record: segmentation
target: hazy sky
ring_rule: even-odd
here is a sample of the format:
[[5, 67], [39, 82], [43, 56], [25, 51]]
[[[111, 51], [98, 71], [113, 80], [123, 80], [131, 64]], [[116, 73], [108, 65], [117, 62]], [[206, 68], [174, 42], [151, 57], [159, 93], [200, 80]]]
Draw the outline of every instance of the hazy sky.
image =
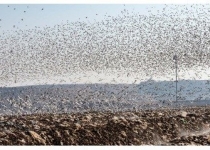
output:
[[159, 5], [152, 4], [154, 5], [139, 4], [135, 5], [133, 4], [129, 5], [117, 4], [48, 4], [44, 5], [34, 4], [29, 5], [23, 4], [10, 4], [8, 5], [4, 4], [0, 4], [0, 31], [22, 29], [34, 28], [36, 26], [42, 27], [48, 25], [46, 26], [51, 26], [62, 23], [62, 22], [66, 23], [67, 19], [69, 22], [74, 21], [99, 21], [105, 18], [105, 16], [116, 16], [120, 14], [123, 9], [125, 9], [132, 13], [132, 12], [136, 13], [137, 12], [141, 14], [147, 14], [149, 9], [157, 10], [163, 8], [164, 5], [157, 4]]
[[[160, 13], [166, 5], [162, 4], [106, 4], [28, 4], [30, 5], [24, 4], [0, 4], [0, 32], [9, 30], [26, 29], [34, 28], [36, 26], [41, 27], [46, 26], [53, 26], [57, 24], [66, 23], [68, 19], [69, 22], [80, 21], [85, 21], [90, 22], [99, 21], [104, 19], [108, 16], [116, 16], [121, 15], [121, 11], [125, 9], [130, 13], [138, 13], [143, 15], [147, 15], [149, 10], [151, 10], [153, 14]], [[169, 5], [172, 9], [170, 10], [176, 11], [177, 8], [182, 9], [182, 6], [186, 7], [186, 5], [179, 5], [179, 8], [174, 5]], [[205, 7], [210, 9], [210, 5], [204, 5], [200, 7], [200, 11]], [[196, 8], [191, 8], [193, 12], [197, 12], [197, 6], [193, 6]], [[187, 5], [190, 8], [191, 5]], [[156, 11], [161, 10], [158, 12]]]

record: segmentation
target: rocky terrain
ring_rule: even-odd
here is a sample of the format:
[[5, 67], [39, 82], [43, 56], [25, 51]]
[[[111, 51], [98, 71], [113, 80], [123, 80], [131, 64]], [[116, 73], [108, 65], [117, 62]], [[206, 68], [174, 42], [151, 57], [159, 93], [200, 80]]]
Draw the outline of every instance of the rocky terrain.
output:
[[118, 112], [114, 113], [110, 112], [88, 112], [80, 113], [58, 114], [39, 114], [15, 116], [0, 116], [0, 144], [3, 145], [210, 145], [210, 107], [190, 107], [192, 108], [174, 109], [165, 109], [138, 111], [139, 112], [134, 111]]

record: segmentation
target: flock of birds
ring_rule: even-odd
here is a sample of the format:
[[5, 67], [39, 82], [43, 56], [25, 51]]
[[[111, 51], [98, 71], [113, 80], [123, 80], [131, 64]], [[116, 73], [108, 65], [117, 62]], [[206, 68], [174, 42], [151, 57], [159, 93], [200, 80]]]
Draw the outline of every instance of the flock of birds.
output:
[[[170, 6], [166, 6], [161, 12], [154, 14], [149, 10], [149, 15], [141, 15], [137, 13], [131, 13], [125, 8], [118, 17], [107, 16], [101, 21], [90, 22], [80, 21], [56, 25], [52, 27], [48, 26], [42, 28], [36, 27], [32, 29], [24, 30], [19, 29], [12, 32], [6, 32], [0, 36], [0, 104], [1, 110], [0, 114], [5, 114], [45, 112], [63, 112], [87, 110], [121, 110], [137, 108], [154, 103], [160, 105], [154, 101], [171, 95], [171, 100], [175, 100], [175, 63], [173, 59], [174, 55], [178, 55], [178, 71], [185, 71], [193, 68], [200, 67], [204, 71], [200, 75], [198, 71], [194, 80], [199, 80], [205, 72], [204, 87], [199, 87], [200, 89], [205, 88], [205, 93], [204, 97], [210, 98], [210, 83], [209, 85], [210, 73], [206, 69], [210, 68], [210, 34], [209, 17], [210, 12], [208, 6], [198, 5], [186, 6], [176, 5]], [[83, 80], [76, 74], [83, 74], [89, 72], [87, 78], [89, 79], [94, 72], [98, 74], [107, 73], [106, 79], [114, 73], [117, 73], [116, 79], [125, 74], [127, 78], [134, 78], [129, 84], [98, 84], [102, 79], [95, 77], [92, 84], [83, 83], [81, 86], [75, 84], [75, 80]], [[147, 82], [141, 84], [140, 79], [144, 77], [152, 77], [157, 76], [162, 77], [170, 75], [170, 87], [166, 84], [156, 87], [151, 91], [151, 86], [157, 82]], [[57, 85], [51, 82], [51, 85], [45, 85], [50, 77], [64, 77], [64, 82], [66, 77], [72, 77], [73, 73], [74, 75], [69, 85]], [[47, 79], [38, 86], [8, 87], [19, 83], [30, 82], [35, 83], [42, 79]], [[165, 95], [161, 96], [156, 91], [163, 89], [162, 92], [167, 91]], [[163, 87], [168, 87], [169, 91]], [[179, 75], [179, 79], [183, 78]]]

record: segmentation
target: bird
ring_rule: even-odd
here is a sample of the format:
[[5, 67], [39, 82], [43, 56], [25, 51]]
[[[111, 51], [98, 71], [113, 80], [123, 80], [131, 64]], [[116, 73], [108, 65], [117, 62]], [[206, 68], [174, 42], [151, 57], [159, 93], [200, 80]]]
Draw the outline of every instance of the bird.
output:
[[[173, 59], [176, 53], [178, 60], [178, 74], [180, 79], [187, 76], [193, 80], [201, 80], [203, 76], [209, 77], [207, 70], [209, 63], [207, 47], [209, 43], [209, 28], [205, 22], [208, 22], [208, 9], [201, 9], [191, 12], [183, 7], [178, 6], [171, 9], [167, 5], [156, 14], [152, 14], [152, 8], [146, 9], [151, 12], [145, 15], [128, 10], [124, 4], [123, 10], [118, 16], [106, 15], [100, 20], [93, 22], [88, 22], [89, 18], [86, 16], [87, 21], [80, 20], [73, 22], [59, 23], [54, 26], [47, 26], [43, 27], [36, 25], [32, 28], [22, 29], [18, 29], [18, 25], [14, 24], [12, 31], [5, 31], [1, 34], [0, 41], [2, 47], [7, 47], [0, 50], [0, 55], [1, 59], [4, 63], [0, 65], [0, 85], [3, 79], [7, 83], [16, 81], [16, 84], [25, 82], [33, 79], [33, 83], [42, 83], [44, 87], [49, 82], [39, 81], [35, 81], [45, 76], [49, 81], [51, 77], [57, 76], [61, 77], [52, 81], [58, 84], [62, 84], [68, 81], [76, 84], [85, 83], [84, 88], [79, 85], [68, 87], [69, 90], [64, 90], [64, 86], [60, 85], [60, 87], [56, 89], [52, 87], [49, 88], [37, 89], [33, 87], [27, 91], [18, 93], [19, 95], [30, 94], [30, 99], [34, 101], [33, 106], [38, 108], [29, 109], [32, 112], [39, 112], [47, 110], [47, 112], [61, 112], [65, 110], [72, 111], [86, 110], [90, 109], [89, 104], [91, 104], [91, 109], [104, 110], [126, 110], [126, 107], [141, 109], [146, 107], [151, 108], [157, 104], [154, 104], [154, 100], [161, 100], [171, 104], [166, 99], [174, 99], [174, 78], [175, 65]], [[179, 81], [178, 93], [184, 93], [190, 97], [201, 99], [208, 96], [209, 83], [201, 89], [199, 84], [195, 86], [185, 82], [187, 86], [182, 86], [183, 81]], [[25, 109], [26, 103], [21, 104], [14, 99], [14, 108], [20, 107], [20, 110]], [[160, 80], [167, 78], [167, 81], [146, 80], [152, 76], [156, 76]], [[192, 18], [201, 13], [204, 17], [199, 17], [199, 20]], [[25, 101], [24, 96], [19, 96], [18, 101]], [[94, 83], [95, 81], [101, 84], [93, 86], [87, 83]], [[68, 99], [65, 102], [70, 104], [66, 107], [63, 101], [58, 100]], [[190, 69], [200, 72], [196, 74], [190, 71]], [[94, 12], [95, 19], [100, 14]], [[204, 71], [198, 70], [198, 66], [202, 67]], [[15, 79], [15, 70], [19, 78]], [[24, 17], [19, 16], [23, 18], [19, 20], [20, 25]], [[68, 79], [60, 78], [66, 75]], [[187, 92], [186, 88], [192, 89]], [[184, 99], [182, 95], [178, 98]], [[178, 16], [186, 15], [182, 18]], [[10, 90], [10, 93], [16, 93]], [[196, 96], [196, 93], [202, 96]], [[203, 97], [202, 93], [206, 92]], [[197, 8], [193, 5], [193, 9]], [[11, 81], [7, 79], [11, 77]], [[184, 10], [180, 11], [177, 8]], [[138, 85], [135, 83], [139, 81]], [[103, 86], [101, 89], [99, 85]]]

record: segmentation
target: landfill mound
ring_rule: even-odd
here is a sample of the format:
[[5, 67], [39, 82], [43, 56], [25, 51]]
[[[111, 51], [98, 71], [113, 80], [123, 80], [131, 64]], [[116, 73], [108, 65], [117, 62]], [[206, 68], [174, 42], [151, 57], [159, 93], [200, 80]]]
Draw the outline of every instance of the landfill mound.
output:
[[114, 112], [88, 112], [80, 113], [58, 114], [38, 114], [14, 116], [0, 116], [0, 144], [3, 145], [210, 145], [210, 107], [190, 107], [192, 108], [172, 109], [165, 109], [138, 111]]

